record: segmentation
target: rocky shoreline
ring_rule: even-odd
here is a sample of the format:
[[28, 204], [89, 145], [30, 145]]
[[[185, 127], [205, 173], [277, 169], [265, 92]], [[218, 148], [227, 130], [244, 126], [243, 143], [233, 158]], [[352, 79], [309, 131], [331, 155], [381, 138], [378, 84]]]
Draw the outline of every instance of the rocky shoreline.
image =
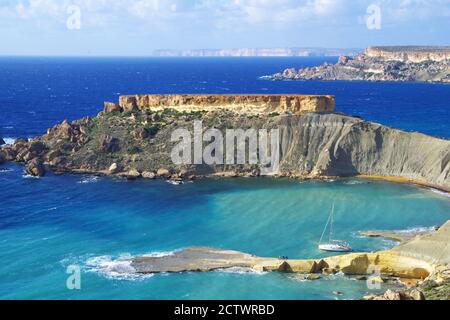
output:
[[338, 80], [349, 81], [381, 81], [404, 82], [417, 82], [450, 83], [450, 47], [374, 47], [366, 49], [364, 53], [356, 55], [355, 57], [341, 56], [337, 64], [325, 64], [321, 66], [305, 68], [297, 70], [293, 68], [287, 69], [282, 72], [264, 78], [275, 80], [317, 80], [334, 81]]
[[[163, 101], [154, 107], [136, 99], [122, 98], [119, 104], [105, 103], [105, 109], [96, 117], [83, 119], [71, 122], [66, 121], [48, 130], [45, 135], [31, 139], [17, 139], [13, 145], [3, 145], [0, 150], [0, 163], [7, 161], [23, 163], [29, 176], [43, 176], [48, 171], [56, 173], [79, 173], [118, 176], [130, 179], [144, 178], [151, 179], [160, 178], [172, 180], [191, 180], [202, 177], [259, 177], [264, 166], [257, 164], [229, 165], [225, 164], [175, 165], [171, 158], [171, 151], [176, 143], [171, 143], [171, 133], [180, 128], [192, 131], [194, 121], [202, 121], [204, 128], [216, 128], [223, 132], [230, 128], [241, 129], [280, 129], [280, 169], [272, 176], [305, 179], [327, 179], [337, 177], [358, 177], [381, 178], [397, 182], [415, 184], [436, 188], [446, 192], [450, 191], [450, 141], [415, 133], [408, 133], [365, 121], [361, 119], [334, 112], [334, 101], [316, 96], [297, 97], [255, 96], [234, 98], [229, 96], [209, 98], [192, 96], [205, 102], [203, 108], [190, 110], [190, 105], [167, 107], [161, 103], [167, 104], [167, 96], [157, 95], [150, 98]], [[191, 104], [192, 98], [185, 96], [183, 101]], [[228, 108], [222, 108], [224, 100]]]
[[200, 247], [189, 248], [163, 256], [148, 256], [136, 257], [129, 261], [132, 268], [136, 274], [195, 272], [208, 272], [221, 269], [244, 268], [258, 272], [277, 272], [294, 274], [299, 279], [313, 281], [325, 276], [339, 273], [354, 277], [358, 280], [374, 283], [396, 282], [401, 279], [406, 282], [412, 279], [413, 284], [394, 291], [390, 290], [381, 296], [366, 296], [365, 300], [414, 300], [437, 299], [449, 299], [450, 269], [450, 251], [447, 246], [450, 239], [450, 220], [445, 224], [436, 230], [421, 233], [390, 250], [371, 253], [355, 253], [319, 259], [303, 260], [294, 260], [277, 258], [261, 257], [236, 251], [212, 248]]

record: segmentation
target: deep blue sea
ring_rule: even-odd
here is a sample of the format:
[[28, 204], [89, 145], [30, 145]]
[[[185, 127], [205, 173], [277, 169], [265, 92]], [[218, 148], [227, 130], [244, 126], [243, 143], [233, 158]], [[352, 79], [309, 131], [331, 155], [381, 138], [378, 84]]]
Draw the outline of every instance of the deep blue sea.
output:
[[[378, 292], [370, 290], [364, 282], [338, 275], [315, 281], [299, 281], [285, 274], [251, 273], [240, 270], [207, 273], [168, 274], [140, 277], [116, 272], [130, 267], [120, 259], [143, 254], [166, 254], [191, 246], [208, 246], [238, 250], [264, 256], [288, 256], [292, 258], [310, 258], [323, 256], [316, 248], [332, 204], [336, 204], [336, 237], [349, 240], [356, 251], [372, 251], [392, 247], [395, 243], [387, 240], [361, 238], [357, 232], [365, 230], [426, 228], [439, 225], [450, 218], [450, 197], [434, 191], [385, 182], [371, 182], [351, 179], [333, 182], [306, 182], [265, 179], [206, 180], [174, 187], [162, 181], [135, 181], [74, 175], [55, 176], [50, 174], [40, 180], [24, 176], [23, 167], [15, 164], [0, 165], [0, 299], [358, 299], [364, 294]], [[102, 110], [103, 100], [118, 100], [118, 95], [142, 93], [296, 93], [337, 95], [337, 110], [408, 131], [417, 131], [444, 138], [450, 138], [450, 85], [399, 83], [266, 81], [258, 78], [287, 68], [317, 65], [326, 61], [335, 63], [336, 58], [251, 58], [189, 59], [167, 58], [155, 59], [119, 58], [0, 58], [0, 138], [30, 137], [45, 133], [47, 128], [63, 120], [95, 115]], [[81, 290], [70, 290], [66, 287], [67, 267], [72, 265], [81, 267]], [[337, 297], [332, 291], [341, 291], [345, 294]]]

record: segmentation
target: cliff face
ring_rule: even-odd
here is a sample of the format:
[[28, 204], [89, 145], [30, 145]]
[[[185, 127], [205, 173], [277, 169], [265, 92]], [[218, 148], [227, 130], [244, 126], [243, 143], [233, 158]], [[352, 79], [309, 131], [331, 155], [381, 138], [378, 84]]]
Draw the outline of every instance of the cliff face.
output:
[[[245, 114], [219, 108], [208, 111], [182, 112], [171, 110], [144, 109], [124, 113], [122, 109], [103, 113], [93, 119], [87, 118], [71, 123], [65, 122], [49, 130], [48, 134], [30, 141], [19, 141], [13, 146], [6, 146], [0, 152], [0, 156], [8, 161], [25, 162], [30, 174], [42, 175], [44, 168], [59, 172], [87, 172], [119, 175], [135, 178], [140, 176], [149, 177], [160, 176], [175, 179], [199, 175], [258, 176], [262, 168], [259, 164], [225, 165], [175, 165], [171, 159], [171, 153], [176, 143], [171, 142], [171, 135], [176, 129], [185, 128], [193, 132], [193, 120], [202, 120], [204, 129], [217, 128], [225, 135], [226, 129], [279, 129], [280, 167], [278, 175], [311, 178], [364, 175], [397, 177], [435, 186], [450, 191], [450, 142], [416, 133], [408, 133], [340, 114], [326, 113], [279, 114], [269, 113]], [[120, 100], [129, 103], [129, 97]], [[138, 101], [135, 96], [131, 101]], [[204, 146], [210, 145], [205, 141]]]
[[401, 47], [371, 47], [366, 49], [365, 53], [368, 57], [394, 61], [417, 63], [421, 63], [427, 61], [442, 62], [448, 60], [450, 61], [450, 47], [437, 47], [415, 46], [407, 46]]
[[182, 112], [225, 109], [240, 113], [260, 113], [260, 114], [277, 112], [282, 113], [289, 112], [295, 114], [299, 114], [305, 112], [333, 112], [335, 108], [335, 98], [331, 96], [301, 95], [135, 95], [131, 96], [121, 96], [119, 99], [119, 107], [124, 111], [143, 110], [157, 111], [169, 108]]
[[282, 166], [285, 170], [318, 176], [350, 176], [355, 175], [392, 176], [418, 180], [450, 189], [450, 141], [433, 138], [422, 134], [404, 132], [354, 118], [335, 114], [320, 115], [311, 114], [296, 118], [288, 118], [280, 119], [280, 126], [282, 130]]

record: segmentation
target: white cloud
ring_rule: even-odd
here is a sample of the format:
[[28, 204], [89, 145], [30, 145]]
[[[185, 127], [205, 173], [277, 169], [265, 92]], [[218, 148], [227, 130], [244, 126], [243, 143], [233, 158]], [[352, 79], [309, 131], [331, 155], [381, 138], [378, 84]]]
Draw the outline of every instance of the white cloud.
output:
[[358, 16], [364, 15], [368, 5], [372, 3], [379, 4], [385, 17], [393, 22], [426, 18], [444, 16], [450, 16], [450, 0], [139, 0], [135, 1], [131, 0], [10, 0], [0, 4], [0, 15], [5, 18], [16, 19], [56, 21], [58, 23], [67, 18], [66, 8], [70, 5], [79, 5], [82, 11], [85, 27], [98, 27], [125, 21], [133, 24], [137, 22], [159, 26], [166, 24], [201, 24], [205, 26], [218, 27], [229, 26], [230, 28], [269, 24], [273, 24], [279, 27], [287, 27], [321, 19], [323, 24], [328, 24], [334, 21], [343, 21], [349, 17], [353, 17], [352, 21], [356, 21]]

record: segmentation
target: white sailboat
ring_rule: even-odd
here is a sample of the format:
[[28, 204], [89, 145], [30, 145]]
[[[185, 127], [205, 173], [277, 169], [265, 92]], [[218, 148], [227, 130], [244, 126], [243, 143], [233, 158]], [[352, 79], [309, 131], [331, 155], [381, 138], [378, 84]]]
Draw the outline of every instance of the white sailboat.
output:
[[[332, 209], [322, 234], [321, 238], [319, 242], [319, 250], [329, 252], [351, 252], [352, 250], [351, 246], [345, 241], [339, 240], [334, 240], [333, 237], [334, 210], [335, 206], [333, 202], [333, 204]], [[326, 232], [328, 225], [330, 225], [329, 242], [323, 244], [322, 242]]]

